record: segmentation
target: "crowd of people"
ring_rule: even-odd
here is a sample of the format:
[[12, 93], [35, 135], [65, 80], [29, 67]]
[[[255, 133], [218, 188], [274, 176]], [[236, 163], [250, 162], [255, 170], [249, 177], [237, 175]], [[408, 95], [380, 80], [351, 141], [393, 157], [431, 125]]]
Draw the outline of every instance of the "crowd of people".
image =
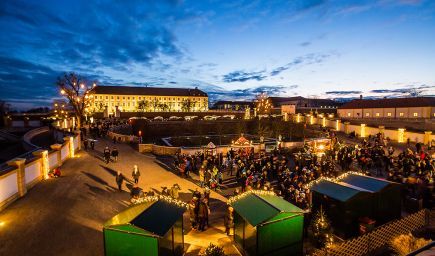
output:
[[359, 143], [351, 144], [339, 140], [333, 132], [325, 131], [326, 136], [331, 139], [331, 148], [319, 155], [307, 144], [301, 151], [294, 153], [287, 150], [275, 150], [267, 154], [263, 153], [257, 154], [250, 150], [240, 149], [236, 150], [231, 149], [225, 154], [221, 153], [209, 154], [204, 150], [191, 155], [185, 154], [177, 154], [174, 163], [181, 175], [188, 176], [190, 172], [195, 172], [198, 176], [201, 187], [206, 187], [214, 189], [226, 186], [222, 184], [224, 173], [227, 179], [234, 177], [238, 184], [238, 188], [234, 190], [234, 195], [250, 189], [261, 189], [272, 190], [290, 202], [303, 209], [310, 209], [309, 192], [309, 183], [321, 177], [336, 177], [345, 172], [352, 170], [360, 171], [367, 175], [379, 177], [405, 184], [403, 197], [409, 196], [418, 199], [423, 199], [423, 206], [431, 206], [432, 188], [435, 171], [435, 160], [418, 142], [414, 150], [408, 148], [402, 152], [398, 153], [399, 149], [389, 145], [387, 140], [381, 134], [370, 136]]

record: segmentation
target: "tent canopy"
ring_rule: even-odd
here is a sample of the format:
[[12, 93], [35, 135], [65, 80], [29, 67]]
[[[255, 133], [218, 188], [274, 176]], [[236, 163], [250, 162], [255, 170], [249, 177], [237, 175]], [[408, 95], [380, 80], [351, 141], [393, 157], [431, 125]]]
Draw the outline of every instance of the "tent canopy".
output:
[[209, 142], [206, 146], [207, 149], [215, 149], [216, 147], [214, 143], [213, 142]]
[[318, 192], [327, 196], [343, 202], [347, 201], [355, 196], [363, 194], [370, 193], [371, 191], [342, 182], [337, 183], [325, 180], [322, 180], [312, 186], [311, 190]]
[[342, 179], [343, 183], [344, 182], [360, 188], [368, 190], [374, 192], [378, 192], [390, 185], [394, 184], [395, 185], [399, 185], [399, 184], [385, 180], [377, 178], [366, 176], [351, 174]]
[[295, 216], [303, 214], [303, 210], [293, 205], [281, 198], [275, 195], [260, 194], [252, 193], [248, 192], [246, 195], [235, 201], [230, 204], [238, 214], [249, 223], [253, 226], [261, 224], [273, 219], [280, 219], [280, 215], [286, 218]]
[[170, 230], [177, 220], [181, 218], [185, 212], [185, 208], [163, 200], [159, 200], [155, 201], [142, 203], [131, 207], [116, 215], [111, 219], [105, 223], [104, 227], [124, 230], [127, 229], [131, 231], [137, 232], [150, 235], [155, 235], [162, 237]]
[[248, 140], [243, 136], [240, 137], [235, 141], [233, 145], [238, 146], [250, 146], [251, 144], [249, 140]]

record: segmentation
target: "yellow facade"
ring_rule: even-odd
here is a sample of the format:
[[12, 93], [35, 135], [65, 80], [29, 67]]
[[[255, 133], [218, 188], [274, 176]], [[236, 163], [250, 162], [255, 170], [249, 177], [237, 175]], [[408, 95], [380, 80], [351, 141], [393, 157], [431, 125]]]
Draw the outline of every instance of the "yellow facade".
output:
[[208, 111], [208, 97], [198, 96], [169, 96], [141, 95], [125, 95], [103, 94], [92, 94], [90, 97], [90, 108], [91, 112], [103, 112], [107, 106], [109, 115], [115, 113], [117, 107], [122, 112], [180, 112], [184, 111], [195, 112]]

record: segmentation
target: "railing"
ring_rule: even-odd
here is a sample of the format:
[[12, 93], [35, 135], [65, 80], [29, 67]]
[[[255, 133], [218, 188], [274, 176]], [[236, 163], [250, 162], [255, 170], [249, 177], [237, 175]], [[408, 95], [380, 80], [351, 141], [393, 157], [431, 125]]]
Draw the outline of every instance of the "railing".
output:
[[318, 250], [311, 254], [313, 256], [324, 256], [328, 255], [347, 256], [354, 256], [367, 255], [382, 246], [391, 242], [393, 238], [401, 234], [407, 234], [428, 225], [431, 214], [433, 217], [435, 210], [431, 210], [425, 209], [403, 218], [381, 226], [366, 234], [350, 240], [348, 240], [342, 243], [335, 244], [328, 249]]

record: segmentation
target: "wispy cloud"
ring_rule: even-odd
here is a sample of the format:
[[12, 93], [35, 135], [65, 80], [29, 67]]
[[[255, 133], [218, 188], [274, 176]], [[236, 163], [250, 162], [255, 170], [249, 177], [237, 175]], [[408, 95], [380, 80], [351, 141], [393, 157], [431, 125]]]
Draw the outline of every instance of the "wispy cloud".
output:
[[325, 92], [325, 94], [330, 95], [345, 95], [360, 94], [363, 92], [361, 91], [329, 91]]
[[261, 81], [265, 79], [267, 76], [265, 75], [265, 71], [252, 72], [248, 72], [240, 70], [238, 71], [234, 71], [224, 75], [223, 78], [223, 82], [229, 83], [234, 82], [245, 82], [251, 80]]
[[337, 53], [311, 53], [306, 55], [294, 58], [292, 61], [282, 66], [275, 68], [270, 72], [270, 76], [274, 76], [278, 75], [282, 72], [290, 69], [295, 68], [302, 66], [322, 63], [326, 60], [332, 57], [337, 55]]

